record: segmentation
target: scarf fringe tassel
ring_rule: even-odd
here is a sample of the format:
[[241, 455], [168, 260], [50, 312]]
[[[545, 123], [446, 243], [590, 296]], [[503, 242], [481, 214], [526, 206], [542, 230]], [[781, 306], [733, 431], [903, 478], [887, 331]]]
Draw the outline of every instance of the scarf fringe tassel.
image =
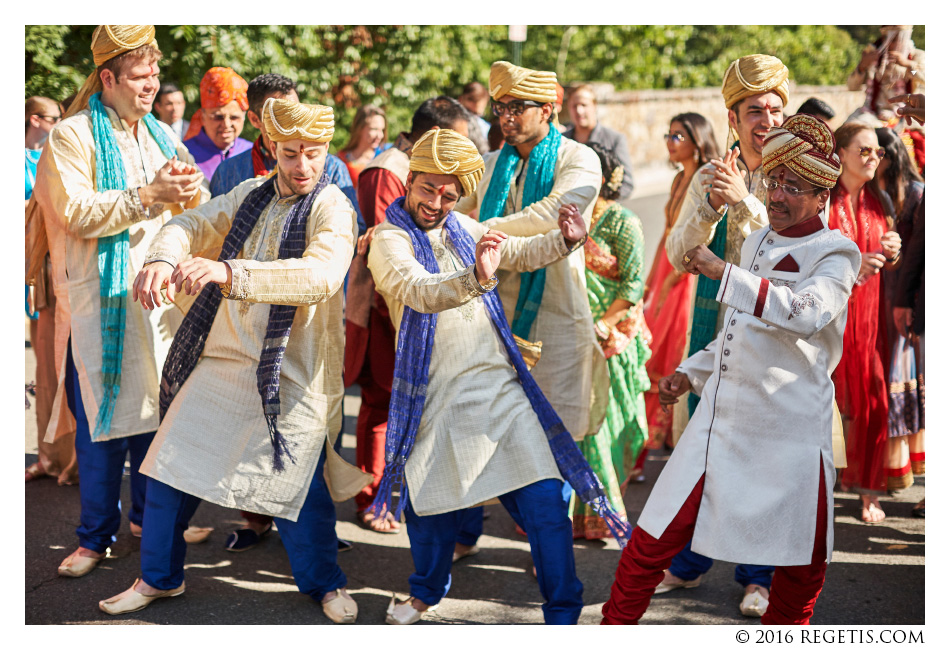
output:
[[296, 459], [291, 452], [289, 443], [279, 431], [277, 427], [277, 415], [268, 414], [264, 416], [267, 424], [273, 449], [273, 468], [276, 474], [284, 471], [285, 467], [283, 457], [285, 456], [294, 464], [296, 464]]

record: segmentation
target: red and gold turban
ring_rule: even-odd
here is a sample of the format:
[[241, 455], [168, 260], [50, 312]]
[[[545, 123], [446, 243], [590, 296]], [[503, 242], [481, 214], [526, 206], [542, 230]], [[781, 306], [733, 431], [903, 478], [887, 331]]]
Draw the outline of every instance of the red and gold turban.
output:
[[810, 115], [797, 114], [788, 118], [780, 128], [773, 129], [766, 138], [762, 154], [762, 167], [766, 174], [779, 165], [784, 165], [796, 174], [812, 184], [824, 188], [830, 188], [834, 186], [842, 171], [840, 160], [835, 153], [835, 141], [833, 133], [826, 123], [820, 119]]
[[[230, 67], [213, 67], [206, 72], [200, 83], [200, 101], [202, 109], [213, 110], [226, 105], [233, 101], [237, 102], [242, 111], [248, 110], [247, 90], [248, 86], [247, 82]], [[183, 139], [188, 139], [197, 135], [202, 128], [200, 110], [195, 112]]]

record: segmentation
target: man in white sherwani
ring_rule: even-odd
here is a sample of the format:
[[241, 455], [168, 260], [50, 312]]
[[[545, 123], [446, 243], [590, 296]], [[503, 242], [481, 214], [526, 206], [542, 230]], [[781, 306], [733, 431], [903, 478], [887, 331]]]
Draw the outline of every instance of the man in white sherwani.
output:
[[[485, 173], [475, 193], [460, 200], [457, 212], [470, 214], [477, 209], [477, 219], [488, 227], [514, 236], [532, 236], [557, 230], [560, 207], [575, 204], [588, 227], [602, 182], [602, 171], [596, 154], [587, 146], [561, 136], [554, 107], [557, 97], [557, 81], [555, 72], [530, 70], [501, 60], [491, 65], [489, 85], [493, 113], [498, 117], [505, 142], [501, 150], [485, 155]], [[583, 251], [577, 251], [566, 258], [534, 273], [502, 270], [498, 292], [514, 335], [530, 342], [542, 342], [541, 356], [531, 372], [576, 441], [599, 430], [606, 412], [609, 377], [605, 358], [588, 323], [592, 317], [586, 291], [585, 261]], [[468, 541], [480, 534], [481, 512], [471, 515], [464, 528]], [[459, 557], [477, 551], [477, 547], [459, 545]]]
[[[180, 537], [201, 499], [223, 506], [275, 517], [298, 589], [321, 603], [325, 614], [336, 623], [353, 623], [357, 616], [356, 602], [345, 592], [346, 577], [337, 563], [334, 499], [350, 498], [369, 481], [358, 469], [347, 466], [332, 448], [342, 420], [342, 282], [353, 253], [357, 228], [355, 211], [341, 191], [329, 182], [324, 163], [334, 124], [332, 108], [270, 97], [263, 106], [263, 120], [278, 167], [272, 174], [250, 180], [169, 222], [155, 238], [133, 288], [146, 310], [161, 304], [164, 285], [171, 300], [178, 291], [197, 296], [177, 334], [163, 372], [160, 405], [164, 418], [141, 469], [149, 478], [141, 551], [141, 576], [130, 589], [99, 604], [102, 610], [116, 615], [142, 609], [158, 598], [180, 595], [184, 590], [184, 546]], [[217, 261], [201, 256], [216, 250]]]
[[[724, 262], [702, 245], [687, 251], [682, 261], [686, 269], [719, 282], [717, 300], [728, 307], [725, 324], [712, 344], [683, 362], [674, 374], [660, 381], [660, 402], [667, 407], [689, 390], [701, 396], [699, 406], [655, 486], [620, 561], [609, 601], [603, 606], [604, 624], [636, 623], [642, 615], [672, 558], [691, 538], [695, 551], [716, 559], [776, 566], [768, 608], [762, 618], [764, 624], [808, 624], [832, 553], [833, 491], [835, 472], [832, 455], [832, 405], [835, 393], [830, 376], [840, 359], [848, 299], [862, 259], [854, 243], [824, 225], [820, 214], [841, 171], [831, 130], [816, 117], [796, 114], [768, 136], [763, 151], [769, 225], [746, 238], [739, 265]], [[755, 478], [769, 476], [765, 484]]]
[[[182, 315], [174, 306], [166, 305], [146, 314], [132, 303], [131, 285], [154, 235], [184, 205], [193, 207], [208, 196], [200, 190], [202, 177], [186, 148], [168, 126], [150, 114], [158, 84], [160, 53], [153, 25], [101, 25], [94, 31], [91, 48], [97, 68], [87, 79], [63, 120], [53, 128], [39, 163], [30, 222], [42, 228], [48, 243], [56, 304], [54, 353], [58, 379], [48, 430], [40, 432], [51, 443], [70, 410], [77, 421], [76, 446], [80, 486], [79, 548], [62, 561], [57, 573], [65, 577], [83, 577], [95, 568], [113, 541], [121, 523], [119, 497], [127, 454], [130, 459], [131, 506], [127, 512], [133, 534], [140, 530], [145, 500], [145, 478], [138, 471], [159, 423], [157, 404], [161, 368]], [[33, 251], [34, 259], [44, 260], [44, 251]]]
[[[410, 600], [391, 604], [386, 621], [391, 624], [411, 624], [420, 620], [424, 611], [438, 604], [448, 590], [455, 539], [469, 508], [497, 497], [527, 534], [542, 594], [545, 623], [575, 624], [582, 608], [582, 585], [576, 577], [572, 547], [572, 528], [562, 494], [562, 464], [566, 457], [573, 463], [563, 474], [574, 486], [581, 475], [594, 476], [572, 439], [530, 375], [508, 326], [501, 302], [493, 292], [496, 268], [527, 272], [562, 260], [586, 241], [586, 224], [576, 206], [564, 206], [558, 228], [530, 237], [510, 237], [451, 211], [461, 196], [473, 193], [485, 166], [473, 142], [450, 129], [432, 129], [413, 145], [406, 196], [392, 203], [371, 244], [367, 263], [399, 335], [386, 442], [386, 465], [374, 506], [377, 518], [404, 509], [415, 571], [410, 578]], [[395, 483], [402, 482], [398, 509], [390, 507]], [[600, 509], [609, 523], [617, 518]]]

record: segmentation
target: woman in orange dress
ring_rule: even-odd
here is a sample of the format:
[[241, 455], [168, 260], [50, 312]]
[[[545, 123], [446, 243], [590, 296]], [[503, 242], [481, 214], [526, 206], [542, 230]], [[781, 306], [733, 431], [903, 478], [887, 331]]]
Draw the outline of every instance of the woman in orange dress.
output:
[[849, 300], [842, 358], [833, 374], [837, 403], [844, 422], [847, 441], [847, 465], [841, 476], [842, 489], [861, 494], [862, 520], [868, 523], [878, 523], [886, 517], [879, 504], [879, 496], [886, 494], [885, 465], [888, 447], [888, 387], [884, 360], [886, 331], [883, 326], [881, 272], [890, 269], [900, 254], [900, 236], [891, 230], [874, 177], [884, 153], [873, 127], [851, 121], [843, 125], [835, 132], [836, 152], [841, 160], [843, 171], [831, 195], [828, 224], [856, 243], [862, 254], [862, 264]]
[[[712, 127], [704, 117], [696, 113], [684, 113], [674, 117], [665, 136], [670, 162], [683, 167], [673, 180], [670, 197], [665, 206], [666, 228], [658, 246], [647, 282], [645, 317], [649, 330], [653, 332], [652, 357], [645, 363], [651, 382], [650, 390], [645, 396], [649, 435], [648, 448], [661, 448], [671, 435], [672, 415], [663, 412], [659, 405], [657, 387], [659, 380], [673, 372], [683, 358], [690, 312], [690, 300], [697, 279], [689, 273], [681, 273], [671, 265], [665, 250], [666, 238], [676, 221], [690, 181], [699, 168], [718, 155]], [[641, 480], [643, 463], [646, 453], [644, 448], [631, 479]]]

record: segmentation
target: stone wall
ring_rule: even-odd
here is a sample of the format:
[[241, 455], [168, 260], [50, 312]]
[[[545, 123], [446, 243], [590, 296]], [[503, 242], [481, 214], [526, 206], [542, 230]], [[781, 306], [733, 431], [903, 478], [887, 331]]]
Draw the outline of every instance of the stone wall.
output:
[[[597, 99], [599, 123], [626, 134], [631, 150], [637, 194], [641, 194], [655, 185], [668, 184], [671, 176], [663, 134], [667, 133], [671, 117], [684, 112], [698, 112], [712, 122], [717, 141], [724, 151], [727, 132], [727, 114], [719, 88], [676, 90], [616, 91], [611, 84], [594, 84]], [[808, 98], [817, 97], [830, 105], [837, 114], [829, 126], [836, 129], [849, 114], [864, 103], [864, 91], [848, 91], [846, 86], [808, 86], [791, 84], [788, 114], [795, 110]], [[566, 107], [566, 96], [564, 108], [560, 116], [562, 122], [569, 123], [570, 115]]]

